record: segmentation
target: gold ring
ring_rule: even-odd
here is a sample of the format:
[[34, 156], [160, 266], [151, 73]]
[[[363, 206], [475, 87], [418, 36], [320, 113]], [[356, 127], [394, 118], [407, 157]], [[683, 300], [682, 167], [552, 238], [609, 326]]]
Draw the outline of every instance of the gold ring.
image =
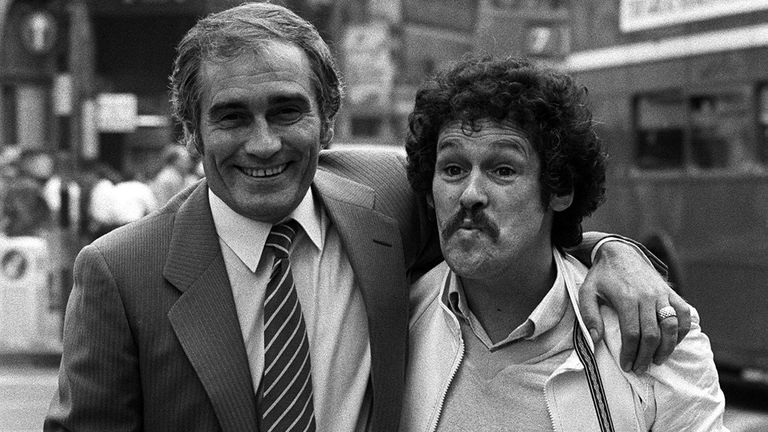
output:
[[665, 319], [672, 317], [677, 317], [675, 309], [671, 306], [665, 306], [657, 311], [657, 315], [659, 323]]

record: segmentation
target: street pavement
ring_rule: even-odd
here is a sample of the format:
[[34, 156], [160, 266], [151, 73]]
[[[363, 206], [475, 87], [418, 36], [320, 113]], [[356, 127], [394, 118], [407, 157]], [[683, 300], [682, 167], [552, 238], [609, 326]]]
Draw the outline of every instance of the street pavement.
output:
[[[27, 361], [5, 361], [0, 357], [0, 432], [22, 432], [41, 431], [44, 417], [52, 395], [56, 388], [56, 366], [54, 361], [50, 359]], [[768, 402], [763, 408], [761, 404], [747, 404], [743, 406], [728, 405], [725, 415], [725, 423], [732, 432], [768, 432]], [[745, 398], [752, 400], [768, 401], [768, 392], [764, 389], [757, 390], [738, 387], [734, 390], [725, 388], [728, 401], [728, 391], [738, 391], [739, 395], [733, 400], [743, 400], [746, 392], [756, 392]]]
[[16, 432], [41, 431], [45, 414], [52, 396], [56, 388], [56, 366], [46, 364], [19, 364], [15, 362], [11, 364], [0, 364], [0, 432]]

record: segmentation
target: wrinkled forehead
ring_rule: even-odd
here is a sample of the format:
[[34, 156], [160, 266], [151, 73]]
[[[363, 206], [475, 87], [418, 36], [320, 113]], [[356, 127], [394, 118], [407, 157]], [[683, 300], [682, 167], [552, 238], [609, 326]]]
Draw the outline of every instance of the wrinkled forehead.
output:
[[488, 141], [492, 142], [496, 139], [511, 139], [512, 141], [529, 144], [530, 135], [515, 122], [509, 119], [499, 120], [484, 118], [470, 122], [463, 120], [452, 120], [445, 123], [440, 129], [438, 136], [438, 150], [445, 145], [456, 140], [466, 141], [467, 140], [473, 140]]

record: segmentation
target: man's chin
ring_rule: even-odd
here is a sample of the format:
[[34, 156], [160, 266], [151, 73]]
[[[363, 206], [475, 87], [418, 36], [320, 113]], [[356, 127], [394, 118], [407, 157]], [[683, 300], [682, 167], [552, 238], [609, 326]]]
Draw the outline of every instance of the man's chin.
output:
[[476, 279], [481, 278], [488, 273], [487, 263], [485, 259], [483, 259], [481, 253], [477, 251], [473, 252], [468, 252], [448, 254], [445, 257], [447, 263], [454, 273], [463, 278]]

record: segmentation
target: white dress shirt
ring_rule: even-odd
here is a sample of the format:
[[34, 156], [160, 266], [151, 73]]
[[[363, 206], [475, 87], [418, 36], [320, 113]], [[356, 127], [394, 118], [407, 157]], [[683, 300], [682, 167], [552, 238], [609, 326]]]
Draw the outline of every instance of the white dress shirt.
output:
[[[355, 282], [352, 269], [338, 233], [320, 204], [315, 202], [311, 189], [289, 217], [298, 221], [302, 228], [293, 241], [290, 257], [292, 272], [307, 329], [310, 348], [315, 413], [318, 431], [350, 431], [363, 430], [368, 419], [371, 399], [367, 391], [371, 364], [367, 317], [361, 292]], [[209, 189], [209, 197], [213, 218], [233, 293], [251, 371], [254, 393], [258, 389], [264, 366], [263, 325], [264, 295], [274, 257], [271, 251], [262, 254], [272, 224], [252, 220], [235, 212]]]

